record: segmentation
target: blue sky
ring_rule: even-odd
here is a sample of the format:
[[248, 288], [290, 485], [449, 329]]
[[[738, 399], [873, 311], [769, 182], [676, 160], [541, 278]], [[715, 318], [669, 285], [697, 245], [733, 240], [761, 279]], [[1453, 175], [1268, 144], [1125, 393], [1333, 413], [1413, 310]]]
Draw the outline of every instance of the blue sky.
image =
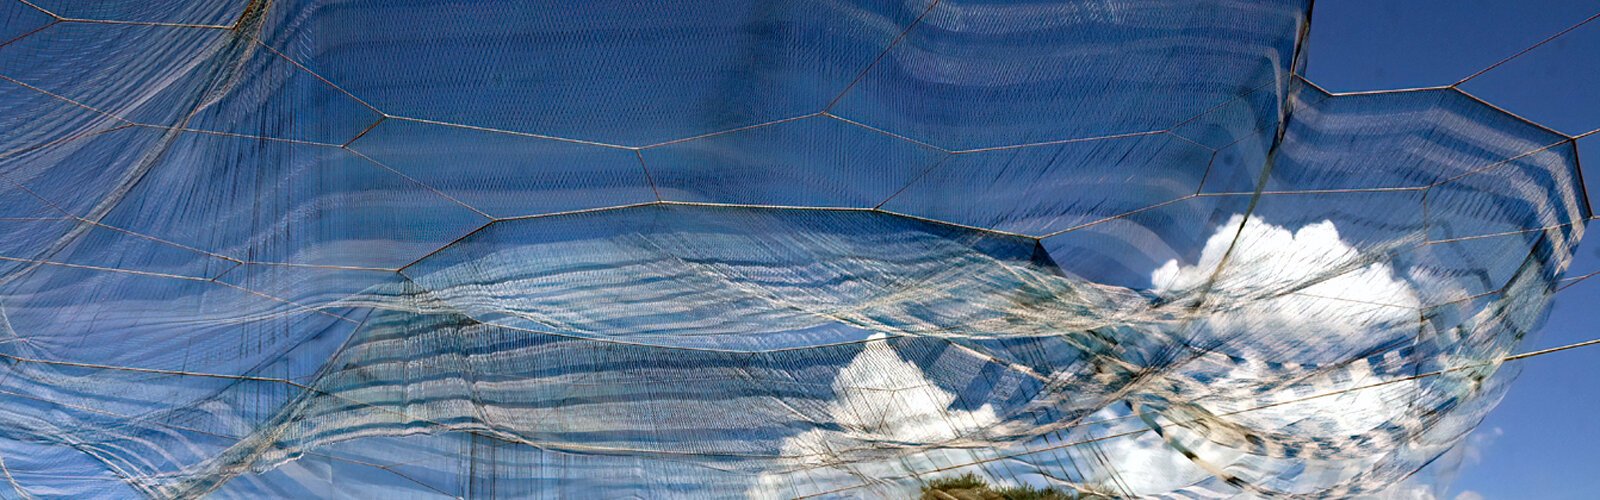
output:
[[[1334, 92], [1448, 85], [1478, 72], [1600, 12], [1600, 3], [1568, 0], [1322, 0], [1315, 5], [1307, 77]], [[1447, 498], [1596, 498], [1600, 478], [1600, 345], [1522, 360], [1522, 375], [1498, 407], [1467, 442], [1468, 451]], [[1462, 88], [1508, 110], [1568, 134], [1578, 135], [1600, 128], [1600, 23], [1598, 19], [1463, 84]], [[1527, 351], [1600, 337], [1600, 317], [1593, 311], [1600, 302], [1599, 278], [1579, 283], [1559, 293], [1543, 332], [1526, 346]], [[1594, 171], [1587, 181], [1590, 192], [1600, 194], [1600, 133], [1579, 141], [1580, 161]], [[1600, 243], [1583, 244], [1568, 276], [1600, 271]]]

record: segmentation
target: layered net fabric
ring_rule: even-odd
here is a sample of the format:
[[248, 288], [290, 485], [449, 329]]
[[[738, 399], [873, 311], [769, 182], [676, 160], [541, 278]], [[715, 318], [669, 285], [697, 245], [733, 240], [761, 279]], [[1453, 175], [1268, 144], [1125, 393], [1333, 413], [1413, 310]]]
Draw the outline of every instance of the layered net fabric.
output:
[[1348, 496], [1377, 492], [1409, 477], [1456, 445], [1499, 400], [1514, 373], [1501, 363], [1535, 330], [1589, 217], [1572, 140], [1451, 88], [1332, 95], [1301, 77], [1310, 0], [851, 1], [509, 2], [390, 0], [0, 0], [0, 497], [640, 497], [908, 497], [927, 479], [971, 472], [994, 481], [1132, 496]]

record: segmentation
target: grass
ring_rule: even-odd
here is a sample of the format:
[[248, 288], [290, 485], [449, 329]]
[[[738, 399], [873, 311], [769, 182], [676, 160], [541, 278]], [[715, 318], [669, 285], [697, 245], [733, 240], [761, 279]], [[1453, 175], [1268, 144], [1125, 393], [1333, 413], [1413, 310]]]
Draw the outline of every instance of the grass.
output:
[[921, 491], [920, 500], [1089, 500], [1108, 499], [1113, 497], [1094, 493], [1083, 493], [1050, 487], [1014, 486], [995, 488], [982, 478], [971, 472], [958, 476], [935, 479], [925, 484]]

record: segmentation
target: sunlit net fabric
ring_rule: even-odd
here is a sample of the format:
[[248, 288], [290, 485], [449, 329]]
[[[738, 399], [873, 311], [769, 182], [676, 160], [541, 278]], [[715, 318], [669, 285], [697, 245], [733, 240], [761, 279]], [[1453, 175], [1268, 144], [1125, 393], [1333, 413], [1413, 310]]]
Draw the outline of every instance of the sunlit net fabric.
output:
[[972, 471], [1000, 483], [1171, 497], [1372, 493], [1404, 479], [1448, 450], [1498, 401], [1511, 374], [1497, 362], [1533, 332], [1589, 216], [1572, 141], [1452, 88], [1332, 95], [1299, 77], [1309, 1], [853, 1], [534, 2], [246, 0], [2, 1], [0, 20], [0, 497], [689, 497], [906, 496], [929, 478]]

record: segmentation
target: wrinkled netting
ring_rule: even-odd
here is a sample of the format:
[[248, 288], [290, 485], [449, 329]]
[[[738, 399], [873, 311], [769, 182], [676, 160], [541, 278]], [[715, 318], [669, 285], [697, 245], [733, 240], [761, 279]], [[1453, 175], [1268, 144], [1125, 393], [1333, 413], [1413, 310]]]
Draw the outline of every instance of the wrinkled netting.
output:
[[0, 352], [0, 497], [36, 497], [866, 497], [910, 495], [926, 479], [971, 471], [999, 482], [1160, 497], [1350, 495], [1377, 492], [1413, 474], [1457, 444], [1499, 400], [1515, 370], [1502, 363], [1535, 329], [1589, 217], [1572, 140], [1450, 88], [1331, 95], [1300, 76], [1308, 1], [808, 2], [532, 3], [292, 0], [0, 2]]

